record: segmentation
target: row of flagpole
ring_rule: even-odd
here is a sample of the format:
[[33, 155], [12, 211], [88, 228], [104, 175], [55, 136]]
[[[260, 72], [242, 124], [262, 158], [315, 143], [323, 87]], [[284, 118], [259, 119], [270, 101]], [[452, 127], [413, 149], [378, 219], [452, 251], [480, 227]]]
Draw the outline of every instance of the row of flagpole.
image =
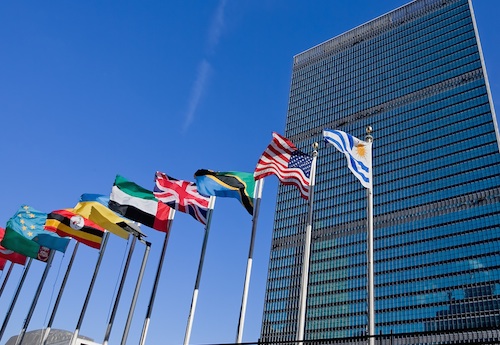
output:
[[[106, 231], [94, 272], [77, 325], [71, 339], [70, 344], [74, 345], [78, 339], [79, 333], [93, 288], [106, 246], [109, 235]], [[41, 279], [24, 323], [23, 327], [16, 340], [16, 345], [22, 344], [24, 336], [32, 316], [45, 281], [52, 263], [55, 252], [51, 250]], [[49, 320], [42, 336], [42, 345], [46, 344], [61, 298], [79, 246], [79, 242], [76, 243], [64, 277]], [[146, 247], [140, 271], [126, 324], [121, 343], [125, 344], [135, 307], [151, 244], [149, 242], [139, 239]], [[111, 330], [126, 277], [137, 237], [133, 236], [121, 281], [111, 316], [109, 321], [104, 340], [104, 343], [108, 343]], [[2, 337], [18, 297], [23, 285], [32, 261], [31, 257], [26, 264], [22, 278], [19, 284], [6, 317], [2, 325], [0, 332], [0, 338]], [[4, 279], [3, 285], [7, 284], [8, 274]]]
[[[273, 132], [273, 140], [262, 156], [253, 175], [256, 181], [252, 195], [252, 229], [236, 338], [236, 343], [241, 343], [244, 325], [249, 284], [251, 274], [254, 243], [263, 184], [262, 178], [272, 174], [276, 175], [283, 184], [292, 184], [298, 187], [303, 197], [308, 200], [309, 206], [305, 232], [296, 338], [299, 342], [304, 340], [311, 242], [311, 236], [313, 228], [313, 208], [317, 153], [317, 143], [313, 144], [314, 149], [312, 157], [300, 151], [287, 139]], [[368, 282], [367, 292], [368, 296], [368, 334], [372, 345], [374, 332], [373, 237], [373, 204], [371, 160], [371, 128], [367, 128], [366, 143], [341, 131], [324, 130], [325, 141], [332, 144], [347, 156], [349, 168], [367, 189], [368, 202], [367, 213], [367, 260]], [[151, 245], [141, 237], [141, 231], [136, 231], [132, 236], [126, 262], [121, 276], [121, 280], [104, 336], [103, 345], [108, 345], [111, 332], [134, 249], [137, 239], [146, 246], [121, 342], [122, 345], [126, 344], [127, 339]], [[196, 215], [196, 219], [205, 223], [205, 229], [199, 264], [185, 334], [184, 345], [189, 344], [198, 295], [211, 221], [216, 195], [229, 196], [224, 193], [220, 194], [208, 192], [210, 196], [206, 215]], [[167, 226], [163, 229], [165, 236], [141, 336], [140, 345], [145, 344], [157, 289], [172, 223], [178, 204], [169, 210]], [[109, 236], [109, 232], [105, 231], [95, 269], [79, 319], [71, 340], [70, 345], [75, 345]], [[43, 275], [27, 316], [15, 345], [21, 344], [55, 254], [51, 249]], [[45, 345], [78, 247], [77, 241], [49, 321], [43, 335], [42, 345]], [[1, 339], [13, 308], [33, 258], [29, 258], [12, 303], [0, 330]], [[215, 173], [204, 170], [194, 176], [209, 175], [222, 186], [224, 181]], [[127, 215], [112, 208], [113, 193], [120, 188], [115, 180], [110, 203], [110, 208], [126, 217]], [[168, 182], [174, 181], [181, 182], [162, 174], [156, 176]], [[240, 189], [240, 202], [249, 210]], [[155, 190], [155, 196], [163, 201], [157, 193], [165, 193], [164, 189]], [[12, 264], [2, 286], [2, 291], [12, 268]], [[230, 178], [245, 173], [235, 173]], [[123, 180], [130, 186], [135, 184]], [[134, 222], [139, 220], [131, 218]], [[161, 195], [166, 198], [170, 196]], [[135, 185], [139, 189], [143, 188]]]
[[[209, 212], [196, 280], [190, 312], [187, 325], [184, 343], [189, 344], [190, 335], [195, 312], [199, 287], [210, 227], [210, 222], [216, 198], [211, 196], [211, 202], [209, 206]], [[77, 325], [70, 341], [70, 345], [75, 345], [77, 340], [99, 269], [109, 236], [106, 231], [94, 272]], [[103, 345], [108, 343], [127, 273], [137, 238], [133, 236], [117, 294], [105, 334]], [[145, 344], [149, 323], [166, 250], [170, 231], [166, 231], [165, 240], [157, 270], [156, 277], [153, 287], [141, 337], [140, 344]], [[144, 272], [151, 243], [138, 239], [146, 244], [146, 248], [128, 316], [122, 337], [121, 344], [126, 344], [127, 337]], [[76, 243], [74, 248], [48, 323], [43, 333], [42, 345], [46, 344], [58, 306], [78, 249], [79, 242]], [[42, 288], [52, 263], [55, 252], [51, 251], [41, 280], [22, 329], [16, 340], [16, 345], [21, 345]], [[248, 287], [251, 265], [247, 265], [247, 271], [241, 311], [246, 310], [246, 297], [248, 293]], [[31, 263], [30, 258], [12, 304], [11, 311], [14, 306]], [[250, 256], [253, 250], [253, 239], [255, 235], [256, 224], [252, 228], [252, 236]], [[2, 327], [1, 337], [10, 317], [10, 311]], [[238, 338], [241, 343], [243, 328], [238, 326]], [[244, 311], [240, 315], [240, 326], [244, 321]], [[258, 193], [262, 192], [262, 181], [256, 185], [261, 187]], [[176, 210], [171, 209], [171, 221]], [[4, 280], [5, 285], [8, 276]], [[251, 262], [251, 255], [248, 260]]]
[[[253, 249], [257, 225], [257, 219], [262, 191], [263, 181], [259, 180], [256, 184], [256, 200], [253, 217], [251, 238], [239, 319], [236, 340], [240, 344], [242, 339], [247, 299], [252, 265]], [[189, 344], [201, 278], [213, 210], [216, 197], [212, 196], [210, 200], [209, 209], [196, 280], [185, 335], [184, 344]], [[70, 341], [70, 345], [76, 344], [93, 288], [107, 244], [109, 233], [105, 233], [94, 272], [75, 330]], [[62, 282], [49, 320], [43, 334], [42, 345], [46, 344], [59, 304], [80, 243], [76, 242]], [[121, 294], [137, 237], [133, 236], [124, 270], [123, 270], [120, 284], [105, 335], [103, 345], [108, 343]], [[155, 280], [141, 337], [140, 344], [144, 344], [146, 337], [160, 275], [162, 270], [163, 261], [170, 231], [167, 231], [163, 248], [158, 266]], [[52, 263], [55, 251], [51, 251], [40, 283], [21, 331], [16, 341], [16, 345], [21, 344], [28, 326], [42, 288]], [[126, 345], [126, 341], [146, 263], [151, 243], [139, 239], [146, 244], [146, 248], [132, 302], [122, 338], [121, 343]], [[13, 308], [31, 263], [31, 257], [25, 269], [25, 273], [12, 304], [11, 309]], [[0, 333], [0, 340], [10, 316], [10, 311]], [[176, 210], [171, 210], [171, 221]], [[4, 280], [5, 285], [8, 276]]]

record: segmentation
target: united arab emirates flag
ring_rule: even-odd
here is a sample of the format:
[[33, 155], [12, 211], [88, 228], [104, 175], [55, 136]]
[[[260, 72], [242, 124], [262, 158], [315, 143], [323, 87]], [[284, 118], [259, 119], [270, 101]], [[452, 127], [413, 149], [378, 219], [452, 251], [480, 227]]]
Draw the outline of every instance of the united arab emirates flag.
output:
[[117, 175], [110, 195], [109, 208], [129, 219], [140, 223], [144, 225], [163, 232], [168, 231], [168, 221], [171, 208], [157, 199], [152, 192], [130, 181], [119, 175]]

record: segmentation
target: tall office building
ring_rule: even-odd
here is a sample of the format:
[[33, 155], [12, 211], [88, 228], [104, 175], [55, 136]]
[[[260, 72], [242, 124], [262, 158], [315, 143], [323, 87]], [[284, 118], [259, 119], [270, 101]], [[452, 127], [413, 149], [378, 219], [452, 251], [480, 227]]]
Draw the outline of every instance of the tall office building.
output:
[[[314, 201], [314, 214], [305, 333], [305, 340], [358, 336], [367, 334], [367, 272], [366, 245], [367, 193], [348, 168], [345, 157], [332, 146], [323, 145], [322, 129], [338, 129], [364, 140], [366, 126], [373, 126], [375, 334], [444, 331], [478, 328], [500, 328], [500, 167], [499, 136], [471, 2], [467, 0], [417, 0], [295, 56], [293, 62], [290, 96], [285, 135], [304, 151], [311, 152], [312, 142], [320, 142]], [[294, 340], [296, 333], [304, 237], [308, 206], [293, 186], [279, 186], [261, 335], [261, 341]]]

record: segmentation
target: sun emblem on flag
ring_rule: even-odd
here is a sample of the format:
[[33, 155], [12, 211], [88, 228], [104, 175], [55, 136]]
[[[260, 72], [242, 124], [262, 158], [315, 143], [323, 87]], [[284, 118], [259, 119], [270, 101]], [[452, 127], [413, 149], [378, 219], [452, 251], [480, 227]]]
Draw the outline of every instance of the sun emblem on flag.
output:
[[359, 144], [355, 146], [355, 149], [358, 156], [364, 158], [366, 157], [367, 151], [365, 145], [361, 144]]
[[84, 226], [84, 222], [85, 224], [83, 217], [82, 217], [78, 215], [74, 215], [76, 216], [72, 216], [70, 220], [70, 227], [75, 230], [81, 230]]

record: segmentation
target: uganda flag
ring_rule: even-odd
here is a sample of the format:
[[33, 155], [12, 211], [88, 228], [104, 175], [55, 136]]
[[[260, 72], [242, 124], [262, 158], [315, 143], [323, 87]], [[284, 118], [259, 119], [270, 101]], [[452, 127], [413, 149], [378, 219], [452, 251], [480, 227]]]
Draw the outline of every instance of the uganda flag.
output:
[[45, 225], [45, 229], [56, 232], [60, 237], [71, 237], [80, 242], [96, 249], [100, 249], [100, 247], [105, 229], [76, 213], [71, 209], [55, 210], [48, 214]]

